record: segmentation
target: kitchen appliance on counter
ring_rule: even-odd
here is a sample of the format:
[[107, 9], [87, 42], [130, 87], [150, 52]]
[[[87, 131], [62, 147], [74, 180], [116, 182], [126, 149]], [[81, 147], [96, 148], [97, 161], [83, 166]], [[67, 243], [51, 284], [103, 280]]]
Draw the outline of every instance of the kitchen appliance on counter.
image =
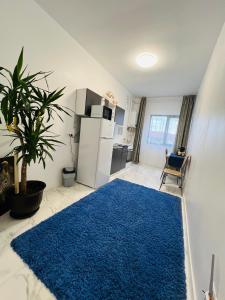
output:
[[94, 118], [103, 118], [108, 120], [112, 120], [112, 109], [110, 107], [103, 105], [92, 105], [91, 108], [91, 117]]
[[113, 140], [114, 122], [103, 118], [82, 118], [81, 121], [80, 139], [79, 148], [78, 158], [77, 177], [77, 181], [85, 185], [89, 186], [93, 188], [97, 188], [103, 185], [108, 182], [110, 175], [111, 162], [112, 158], [113, 144]]

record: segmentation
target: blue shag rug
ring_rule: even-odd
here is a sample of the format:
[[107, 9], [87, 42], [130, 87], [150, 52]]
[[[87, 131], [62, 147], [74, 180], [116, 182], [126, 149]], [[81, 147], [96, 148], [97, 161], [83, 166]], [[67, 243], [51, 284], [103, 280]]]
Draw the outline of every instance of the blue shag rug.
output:
[[58, 300], [84, 300], [105, 299], [109, 300], [132, 299], [143, 300], [147, 299], [158, 300], [186, 300], [186, 289], [184, 265], [184, 252], [181, 207], [180, 198], [122, 180], [117, 179], [70, 206], [13, 240], [11, 244], [13, 248], [29, 266], [40, 280], [47, 286]]

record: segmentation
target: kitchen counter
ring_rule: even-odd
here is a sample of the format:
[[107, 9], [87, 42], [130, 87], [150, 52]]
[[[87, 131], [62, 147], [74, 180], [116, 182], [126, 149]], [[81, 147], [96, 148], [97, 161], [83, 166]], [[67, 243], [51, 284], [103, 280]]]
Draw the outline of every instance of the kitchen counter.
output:
[[132, 150], [133, 148], [133, 144], [119, 143], [115, 143], [114, 145], [113, 143], [113, 148], [123, 147], [127, 147], [127, 148]]

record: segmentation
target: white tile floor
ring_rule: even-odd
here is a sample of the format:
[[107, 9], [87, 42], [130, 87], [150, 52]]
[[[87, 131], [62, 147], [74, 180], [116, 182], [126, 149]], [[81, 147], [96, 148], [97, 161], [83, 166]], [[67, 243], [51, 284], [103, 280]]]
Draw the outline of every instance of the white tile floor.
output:
[[[0, 217], [0, 300], [45, 300], [56, 299], [43, 284], [36, 277], [32, 272], [22, 261], [16, 253], [11, 249], [10, 244], [11, 240], [23, 232], [27, 230], [61, 210], [67, 206], [77, 201], [94, 190], [79, 184], [75, 184], [74, 187], [68, 188], [60, 187], [45, 193], [40, 210], [32, 218], [23, 220], [14, 220], [7, 214]], [[155, 168], [141, 165], [134, 165], [130, 164], [126, 169], [115, 175], [110, 179], [119, 178], [157, 189], [158, 189], [160, 182], [160, 177], [161, 171]], [[190, 274], [189, 259], [186, 243], [186, 238], [185, 221], [184, 223], [185, 249], [186, 260], [185, 261], [187, 278], [188, 300], [192, 299]], [[167, 186], [163, 186], [162, 191], [180, 195], [180, 190], [174, 185], [172, 184]]]

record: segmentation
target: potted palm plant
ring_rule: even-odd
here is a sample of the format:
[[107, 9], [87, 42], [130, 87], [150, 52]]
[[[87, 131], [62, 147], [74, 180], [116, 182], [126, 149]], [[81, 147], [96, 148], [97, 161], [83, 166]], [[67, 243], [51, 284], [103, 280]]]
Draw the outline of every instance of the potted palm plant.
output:
[[[8, 132], [6, 135], [10, 136], [12, 140], [11, 144], [13, 147], [8, 155], [14, 154], [18, 165], [21, 165], [21, 179], [20, 184], [13, 188], [9, 188], [5, 195], [10, 202], [11, 212], [11, 216], [17, 218], [25, 218], [34, 214], [39, 208], [42, 199], [43, 191], [46, 186], [45, 182], [37, 181], [27, 181], [27, 168], [32, 162], [37, 163], [42, 163], [45, 169], [46, 163], [46, 158], [53, 160], [51, 151], [55, 151], [55, 145], [62, 144], [51, 131], [54, 115], [57, 115], [62, 121], [61, 113], [69, 114], [67, 109], [55, 102], [63, 95], [64, 88], [57, 90], [49, 91], [47, 77], [52, 74], [49, 72], [38, 72], [30, 75], [26, 71], [27, 67], [23, 67], [23, 48], [13, 72], [3, 67], [0, 67], [0, 112]], [[46, 89], [41, 88], [39, 83], [43, 81], [46, 83]]]

